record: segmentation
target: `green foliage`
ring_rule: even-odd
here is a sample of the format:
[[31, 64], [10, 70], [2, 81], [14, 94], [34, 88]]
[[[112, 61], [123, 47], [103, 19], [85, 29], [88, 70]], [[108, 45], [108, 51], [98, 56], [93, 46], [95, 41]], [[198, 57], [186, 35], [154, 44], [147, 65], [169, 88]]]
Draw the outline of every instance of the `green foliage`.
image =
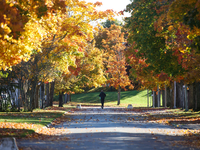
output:
[[7, 72], [5, 73], [2, 71], [0, 71], [0, 77], [3, 78], [7, 78], [9, 74]]
[[120, 20], [114, 19], [116, 20], [106, 20], [106, 21], [101, 23], [101, 25], [105, 28], [110, 28], [112, 24], [113, 25], [114, 24], [118, 26], [122, 26], [122, 22], [118, 21]]
[[[127, 6], [127, 11], [133, 12], [132, 13], [131, 17], [127, 18], [126, 19], [126, 27], [129, 31], [130, 33], [128, 39], [129, 43], [132, 44], [132, 48], [129, 50], [131, 54], [136, 54], [138, 58], [141, 58], [146, 59], [146, 62], [149, 66], [145, 68], [147, 73], [151, 71], [152, 69], [157, 74], [163, 72], [168, 73], [166, 74], [171, 75], [175, 76], [184, 72], [183, 68], [182, 67], [177, 61], [177, 56], [172, 55], [173, 53], [172, 49], [170, 47], [166, 47], [166, 41], [164, 37], [158, 35], [158, 33], [161, 33], [156, 29], [155, 28], [154, 23], [156, 22], [158, 17], [164, 13], [164, 12], [157, 13], [157, 9], [158, 11], [162, 5], [163, 6], [168, 5], [168, 3], [160, 3], [156, 0], [134, 0], [131, 4]], [[163, 32], [167, 32], [167, 25], [166, 28], [163, 28]], [[134, 51], [137, 50], [137, 52]]]

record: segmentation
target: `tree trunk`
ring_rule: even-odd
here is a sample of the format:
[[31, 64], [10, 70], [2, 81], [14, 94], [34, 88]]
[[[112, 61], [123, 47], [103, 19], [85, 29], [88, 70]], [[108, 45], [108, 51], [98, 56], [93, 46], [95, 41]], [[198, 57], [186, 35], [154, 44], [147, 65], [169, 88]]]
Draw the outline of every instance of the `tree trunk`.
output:
[[25, 92], [24, 87], [24, 83], [22, 80], [21, 85], [21, 91], [20, 89], [21, 97], [21, 102], [24, 108], [24, 111], [27, 112], [28, 110], [28, 101], [27, 101]]
[[156, 93], [157, 92], [153, 91], [153, 103], [152, 104], [154, 109], [156, 106]]
[[188, 96], [187, 85], [185, 85], [185, 110], [188, 111]]
[[200, 83], [198, 81], [197, 86], [197, 110], [200, 110]]
[[167, 101], [167, 107], [170, 107], [171, 105], [171, 99], [172, 91], [169, 86], [168, 88], [167, 86], [167, 98], [166, 103]]
[[177, 86], [176, 87], [177, 94], [176, 97], [176, 107], [181, 108], [183, 108], [184, 94], [183, 84], [181, 81], [180, 83], [176, 83]]
[[[28, 102], [26, 98], [26, 95], [24, 89], [21, 89], [21, 98], [24, 109], [25, 112], [29, 111], [28, 110]], [[23, 86], [23, 81], [22, 84]]]
[[157, 104], [159, 108], [160, 106], [160, 95], [159, 84], [157, 87], [157, 94], [158, 92], [157, 97]]
[[65, 94], [64, 97], [64, 103], [68, 103], [68, 94]]
[[169, 90], [171, 90], [170, 93], [170, 107], [171, 109], [174, 108], [174, 82], [171, 82], [171, 87], [173, 87]]
[[18, 106], [18, 112], [20, 112], [20, 108], [21, 102], [20, 104], [21, 98], [21, 90], [19, 89], [21, 89], [19, 85], [18, 96], [18, 100], [17, 104]]
[[50, 95], [49, 90], [49, 83], [47, 83], [46, 86], [46, 106], [47, 108], [50, 104], [50, 98], [49, 100], [50, 96], [49, 93]]
[[42, 81], [41, 86], [41, 108], [44, 108], [44, 100], [45, 102], [44, 98], [45, 100], [44, 94], [45, 96], [44, 91], [44, 83]]
[[165, 107], [165, 90], [161, 90], [162, 96], [162, 107]]
[[200, 89], [200, 83], [198, 82], [196, 82], [195, 85], [195, 110], [198, 111], [200, 110], [200, 91], [199, 93]]
[[174, 96], [173, 101], [173, 106], [174, 104], [173, 108], [176, 108], [176, 103], [177, 99], [176, 101], [177, 93], [176, 86], [177, 88], [177, 83], [178, 82], [174, 81], [174, 85], [173, 92]]
[[69, 100], [71, 103], [71, 94], [69, 94]]
[[66, 94], [66, 102], [71, 102], [71, 94]]
[[59, 92], [59, 107], [63, 107], [63, 92]]
[[165, 105], [164, 106], [166, 109], [167, 105], [167, 87], [165, 83], [165, 99], [164, 97], [165, 101], [164, 103]]
[[39, 108], [39, 90], [40, 86], [38, 84], [36, 87], [36, 91], [35, 104], [35, 108]]
[[36, 97], [36, 87], [38, 82], [37, 81], [37, 77], [35, 77], [31, 82], [31, 92], [30, 96], [31, 94], [30, 99], [30, 110], [31, 112], [34, 108], [35, 104], [34, 104]]
[[156, 94], [156, 90], [153, 94], [154, 99], [155, 101], [154, 100], [155, 107], [158, 107], [158, 95]]
[[189, 87], [188, 100], [188, 108], [191, 109], [193, 108], [194, 104], [194, 84], [190, 84]]
[[118, 90], [118, 101], [117, 105], [120, 105], [120, 99], [121, 87], [119, 87]]
[[149, 107], [149, 90], [147, 88], [147, 107]]
[[65, 100], [67, 104], [68, 102], [68, 94], [65, 94]]
[[69, 102], [69, 96], [70, 95], [66, 94], [66, 102]]
[[54, 92], [55, 82], [56, 81], [52, 82], [51, 82], [50, 86], [51, 84], [50, 91], [49, 104], [49, 106], [53, 106], [53, 98]]

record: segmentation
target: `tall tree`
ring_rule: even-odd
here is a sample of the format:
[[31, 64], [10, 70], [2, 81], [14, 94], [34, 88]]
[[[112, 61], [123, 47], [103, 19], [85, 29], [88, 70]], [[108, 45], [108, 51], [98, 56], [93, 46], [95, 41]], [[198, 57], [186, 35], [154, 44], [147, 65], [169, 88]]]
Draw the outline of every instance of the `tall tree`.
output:
[[[17, 42], [22, 42], [13, 45], [19, 45], [22, 47], [14, 47], [21, 53], [22, 51], [25, 55], [20, 55], [20, 61], [16, 63], [16, 64], [23, 60], [19, 65], [18, 69], [23, 69], [20, 71], [25, 71], [29, 74], [23, 77], [30, 81], [29, 85], [31, 104], [31, 110], [35, 108], [36, 93], [36, 88], [39, 82], [54, 82], [55, 78], [60, 75], [66, 74], [66, 75], [70, 74], [69, 66], [73, 66], [75, 68], [77, 67], [76, 62], [79, 59], [84, 56], [84, 52], [87, 42], [93, 40], [93, 31], [96, 28], [92, 26], [91, 27], [90, 22], [99, 19], [108, 18], [115, 14], [111, 10], [105, 11], [100, 11], [98, 12], [94, 9], [98, 6], [102, 4], [98, 2], [96, 3], [87, 3], [84, 1], [74, 1], [68, 0], [66, 1], [49, 1], [43, 6], [47, 5], [47, 11], [42, 15], [37, 14], [35, 8], [40, 7], [40, 3], [35, 3], [35, 1], [29, 1], [26, 3], [28, 8], [29, 2], [31, 2], [38, 6], [30, 7], [29, 19], [24, 26], [23, 25], [24, 30], [20, 32]], [[5, 69], [12, 66], [12, 64], [9, 65], [5, 66], [4, 70]], [[19, 1], [19, 5], [23, 5], [23, 1]], [[6, 50], [5, 46], [3, 50]], [[28, 50], [21, 49], [23, 48]]]
[[126, 42], [124, 38], [124, 33], [121, 32], [121, 28], [120, 26], [112, 25], [111, 26], [109, 29], [106, 29], [107, 33], [107, 38], [102, 40], [103, 48], [104, 46], [104, 59], [105, 65], [107, 69], [108, 76], [108, 80], [107, 82], [111, 85], [109, 86], [114, 86], [118, 91], [118, 101], [117, 103], [119, 106], [120, 102], [120, 95], [121, 89], [122, 87], [125, 91], [127, 86], [131, 87], [131, 81], [130, 81], [126, 71], [126, 66], [127, 66], [124, 53], [126, 48]]

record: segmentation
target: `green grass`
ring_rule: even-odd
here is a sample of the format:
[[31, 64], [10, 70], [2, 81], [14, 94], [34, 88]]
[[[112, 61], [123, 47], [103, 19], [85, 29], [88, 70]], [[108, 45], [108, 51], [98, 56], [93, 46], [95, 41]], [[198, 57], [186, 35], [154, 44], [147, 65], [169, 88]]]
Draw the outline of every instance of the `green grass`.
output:
[[[126, 105], [131, 104], [135, 107], [147, 107], [147, 92], [146, 90], [142, 91], [138, 91], [134, 90], [135, 91], [125, 91], [121, 92], [121, 102], [120, 106], [128, 106]], [[73, 103], [75, 104], [77, 103], [89, 105], [100, 105], [99, 92], [92, 92], [94, 93], [89, 93], [75, 94], [71, 96], [72, 101], [72, 105]], [[105, 102], [105, 106], [117, 106], [117, 101], [118, 93], [116, 92], [105, 92], [107, 96], [106, 95]]]
[[37, 124], [43, 126], [45, 126], [52, 122], [54, 119], [62, 115], [62, 113], [60, 112], [54, 112], [56, 113], [50, 112], [34, 112], [15, 113], [17, 112], [13, 113], [2, 113], [1, 111], [0, 116], [0, 122], [11, 122], [20, 123]]

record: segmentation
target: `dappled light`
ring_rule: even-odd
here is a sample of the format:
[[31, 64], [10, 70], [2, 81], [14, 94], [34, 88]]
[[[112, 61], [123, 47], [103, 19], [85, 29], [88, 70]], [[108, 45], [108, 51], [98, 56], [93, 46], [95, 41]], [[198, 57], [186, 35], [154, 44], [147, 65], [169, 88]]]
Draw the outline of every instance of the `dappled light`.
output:
[[[145, 98], [146, 91], [140, 91], [134, 90], [132, 91], [125, 91], [121, 92], [121, 105], [118, 105], [124, 107], [129, 104], [133, 104], [135, 107], [139, 107], [146, 106], [146, 96]], [[95, 92], [93, 93], [85, 93], [72, 95], [71, 98], [72, 103], [89, 103], [86, 105], [97, 105], [98, 102], [100, 105], [99, 93]], [[105, 105], [112, 106], [114, 106], [117, 102], [117, 93], [116, 91], [114, 92], [105, 92], [107, 96], [106, 95], [105, 101]]]
[[[0, 149], [5, 146], [4, 142], [11, 142], [21, 150], [58, 150], [73, 149], [78, 150], [82, 149], [117, 150], [149, 150], [159, 149], [163, 150], [176, 149], [186, 150], [190, 149], [195, 150], [200, 149], [200, 13], [200, 0], [131, 0], [128, 5], [117, 12], [113, 11], [118, 4], [127, 2], [114, 3], [105, 10], [101, 10], [104, 3], [93, 0], [0, 0], [0, 127]], [[114, 18], [128, 12], [130, 16], [121, 21]]]
[[[42, 147], [49, 144], [50, 141], [55, 141], [59, 140], [61, 145], [59, 146], [62, 147], [67, 146], [67, 148], [72, 148], [76, 149], [84, 147], [91, 148], [96, 145], [97, 147], [101, 148], [100, 145], [105, 144], [102, 149], [110, 148], [123, 147], [125, 146], [128, 150], [133, 146], [138, 146], [138, 149], [142, 147], [145, 148], [144, 144], [145, 142], [149, 143], [154, 142], [147, 147], [161, 146], [162, 144], [163, 149], [170, 149], [173, 147], [182, 148], [184, 147], [181, 141], [184, 142], [185, 148], [190, 145], [184, 141], [187, 139], [187, 136], [193, 137], [193, 140], [197, 143], [193, 145], [194, 148], [198, 146], [198, 139], [200, 130], [189, 129], [185, 129], [172, 126], [164, 122], [159, 121], [177, 115], [167, 109], [143, 109], [141, 108], [133, 109], [130, 111], [124, 108], [113, 108], [105, 107], [104, 109], [91, 107], [84, 107], [81, 109], [72, 109], [60, 117], [53, 121], [49, 128], [45, 128], [38, 130], [33, 134], [24, 139], [18, 141], [20, 147], [27, 147], [22, 141], [29, 139], [33, 139], [29, 146], [34, 147], [38, 146]], [[42, 140], [40, 144], [35, 145], [33, 141], [36, 140], [38, 139]], [[56, 146], [55, 144], [51, 143], [52, 148]], [[89, 144], [92, 140], [96, 144]], [[180, 115], [179, 117], [180, 119], [184, 116]]]

